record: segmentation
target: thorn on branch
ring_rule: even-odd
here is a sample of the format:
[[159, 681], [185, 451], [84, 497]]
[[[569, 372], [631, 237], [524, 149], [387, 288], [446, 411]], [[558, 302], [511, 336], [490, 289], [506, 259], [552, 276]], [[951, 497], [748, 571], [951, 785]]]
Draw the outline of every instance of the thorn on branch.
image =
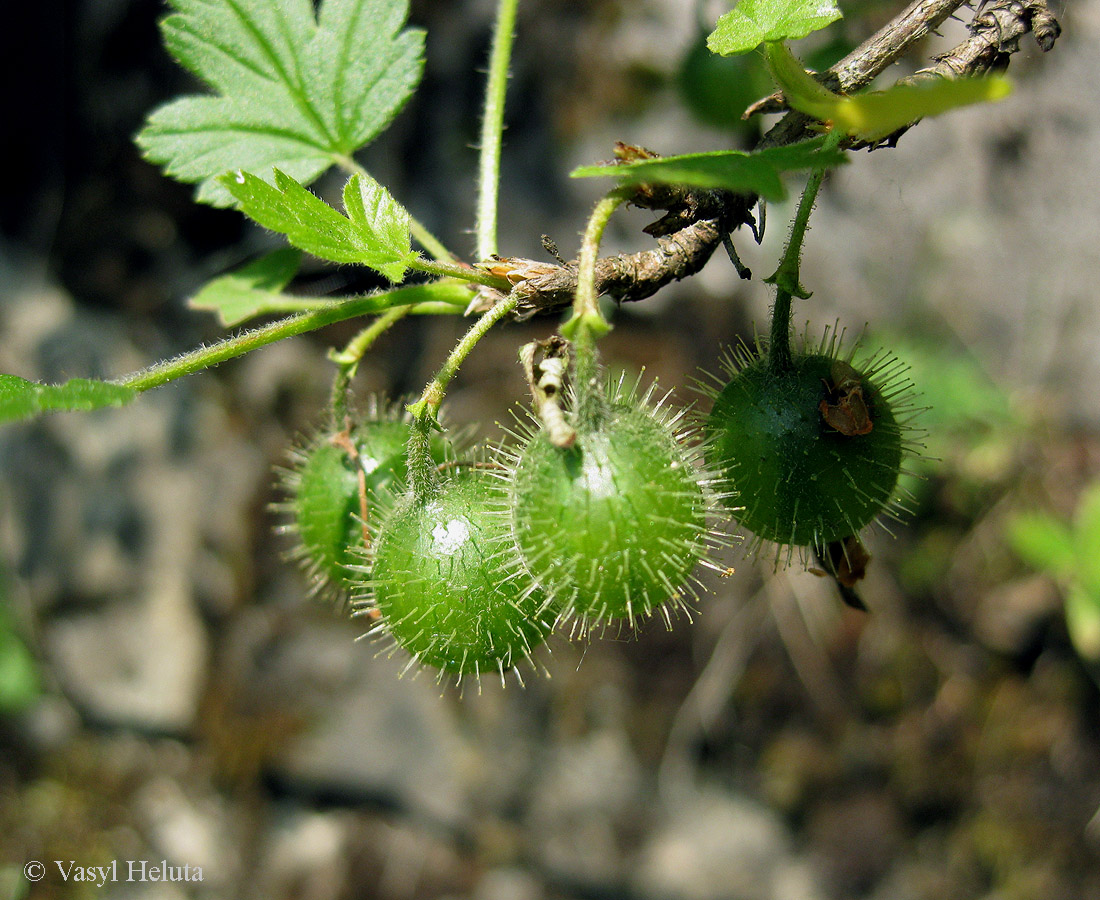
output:
[[750, 280], [752, 277], [752, 272], [740, 259], [729, 233], [728, 232], [723, 235], [722, 242], [729, 258], [739, 276], [743, 280]]

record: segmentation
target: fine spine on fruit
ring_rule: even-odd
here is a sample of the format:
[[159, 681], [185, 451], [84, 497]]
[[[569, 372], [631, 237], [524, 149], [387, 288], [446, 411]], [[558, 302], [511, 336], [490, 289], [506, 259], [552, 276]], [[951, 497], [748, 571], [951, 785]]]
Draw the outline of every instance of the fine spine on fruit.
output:
[[653, 401], [653, 387], [640, 396], [636, 386], [624, 390], [622, 378], [609, 382], [592, 374], [579, 384], [567, 415], [577, 437], [567, 446], [557, 446], [543, 428], [529, 428], [522, 449], [502, 454], [510, 483], [512, 526], [516, 546], [530, 575], [546, 592], [562, 624], [582, 634], [616, 619], [632, 624], [658, 611], [670, 623], [672, 611], [686, 610], [700, 587], [693, 573], [714, 539], [709, 527], [710, 499], [701, 482], [698, 455], [684, 433], [676, 434], [683, 418]]
[[905, 457], [918, 449], [912, 438], [913, 392], [904, 364], [887, 352], [856, 362], [853, 351], [842, 353], [841, 339], [833, 328], [818, 344], [792, 353], [787, 364], [780, 368], [767, 353], [742, 347], [725, 361], [727, 382], [706, 390], [714, 404], [705, 422], [705, 457], [733, 505], [733, 519], [753, 533], [756, 549], [768, 542], [787, 548], [809, 548], [819, 553], [831, 544], [856, 536], [868, 523], [903, 512], [898, 482]]

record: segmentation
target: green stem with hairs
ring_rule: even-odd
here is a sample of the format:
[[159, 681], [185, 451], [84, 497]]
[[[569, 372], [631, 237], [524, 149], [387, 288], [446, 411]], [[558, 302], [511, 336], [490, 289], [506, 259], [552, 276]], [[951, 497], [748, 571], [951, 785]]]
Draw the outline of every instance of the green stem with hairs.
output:
[[513, 312], [518, 304], [517, 297], [505, 297], [499, 301], [476, 321], [452, 350], [435, 376], [426, 386], [419, 400], [409, 405], [408, 410], [416, 420], [433, 419], [442, 403], [447, 387], [457, 372], [462, 363], [476, 345], [495, 324]]
[[495, 28], [491, 48], [481, 131], [477, 205], [477, 259], [486, 260], [497, 254], [498, 198], [505, 101], [518, 4], [518, 0], [499, 0]]
[[411, 306], [401, 306], [389, 310], [379, 316], [354, 337], [341, 352], [329, 351], [329, 358], [339, 366], [333, 383], [331, 405], [334, 423], [337, 428], [342, 428], [349, 414], [348, 397], [351, 382], [363, 357], [378, 339], [395, 324], [413, 311]]
[[316, 330], [328, 325], [365, 315], [379, 314], [398, 306], [416, 306], [420, 303], [435, 303], [444, 299], [467, 303], [468, 294], [464, 285], [449, 283], [435, 283], [397, 288], [384, 292], [346, 300], [323, 308], [290, 316], [192, 351], [111, 382], [142, 392], [217, 365], [283, 339]]
[[410, 485], [414, 496], [418, 502], [422, 503], [434, 497], [438, 493], [441, 477], [431, 452], [431, 436], [434, 426], [434, 420], [431, 416], [414, 417], [410, 426], [407, 448], [407, 466]]
[[[801, 254], [810, 216], [813, 210], [826, 172], [825, 167], [813, 170], [803, 191], [792, 223], [786, 248], [776, 271], [763, 281], [776, 285], [777, 291], [773, 307], [768, 355], [770, 369], [778, 372], [791, 371], [793, 360], [790, 336], [792, 316], [792, 298], [808, 299], [812, 294], [801, 285], [800, 278]], [[844, 135], [838, 131], [833, 130], [822, 147], [823, 152], [830, 151], [838, 146]]]
[[582, 240], [578, 263], [577, 287], [571, 318], [561, 326], [561, 333], [574, 343], [574, 383], [576, 387], [578, 421], [591, 424], [591, 420], [599, 417], [602, 409], [602, 395], [598, 382], [598, 364], [595, 341], [611, 329], [600, 310], [595, 280], [596, 265], [603, 234], [612, 214], [630, 195], [629, 189], [618, 189], [607, 194], [598, 202], [589, 218]]
[[507, 296], [499, 301], [476, 321], [452, 350], [435, 376], [426, 386], [420, 399], [406, 407], [413, 418], [408, 448], [409, 479], [415, 496], [422, 501], [434, 495], [439, 483], [439, 473], [431, 454], [430, 439], [432, 430], [439, 428], [436, 417], [449, 384], [468, 355], [493, 326], [515, 310], [519, 299]]
[[410, 268], [424, 273], [442, 277], [453, 278], [494, 288], [504, 293], [508, 293], [513, 286], [505, 277], [494, 275], [485, 270], [461, 263], [441, 260], [435, 261], [420, 258], [411, 260], [408, 264]]

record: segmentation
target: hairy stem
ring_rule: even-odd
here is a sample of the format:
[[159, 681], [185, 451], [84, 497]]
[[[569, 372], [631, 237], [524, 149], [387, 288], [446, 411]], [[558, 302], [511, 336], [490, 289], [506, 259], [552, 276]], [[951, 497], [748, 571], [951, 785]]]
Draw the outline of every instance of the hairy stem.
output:
[[407, 451], [407, 466], [410, 486], [416, 499], [423, 502], [433, 497], [438, 490], [440, 482], [440, 474], [431, 453], [431, 436], [435, 420], [429, 416], [414, 416], [410, 429]]
[[492, 274], [484, 269], [471, 266], [461, 263], [441, 260], [435, 261], [420, 258], [411, 260], [408, 264], [409, 268], [436, 276], [453, 278], [497, 289], [505, 293], [511, 290], [512, 285], [506, 278]]
[[452, 350], [438, 372], [425, 388], [419, 400], [408, 407], [409, 411], [417, 421], [433, 419], [443, 401], [448, 385], [465, 359], [485, 334], [498, 322], [513, 312], [517, 302], [514, 297], [505, 297], [499, 301], [476, 321]]
[[619, 189], [607, 194], [597, 203], [588, 220], [581, 244], [576, 279], [576, 290], [571, 319], [562, 326], [562, 330], [567, 338], [573, 338], [579, 330], [588, 330], [598, 337], [607, 332], [610, 327], [601, 313], [598, 303], [599, 292], [596, 286], [596, 266], [601, 240], [607, 224], [614, 212], [630, 195], [629, 190]]
[[577, 399], [576, 414], [579, 422], [591, 425], [600, 416], [603, 404], [602, 393], [599, 388], [598, 362], [595, 341], [610, 329], [599, 308], [599, 293], [596, 287], [596, 264], [603, 234], [613, 213], [630, 195], [630, 191], [619, 189], [607, 194], [597, 203], [590, 216], [583, 236], [578, 263], [577, 286], [571, 319], [561, 327], [562, 334], [574, 341], [574, 381]]
[[464, 285], [434, 284], [408, 286], [335, 303], [328, 307], [291, 316], [192, 351], [112, 382], [140, 391], [145, 391], [217, 365], [283, 339], [316, 330], [331, 324], [366, 315], [382, 313], [396, 306], [414, 306], [421, 302], [436, 303], [446, 296], [461, 304], [467, 295]]
[[[792, 312], [791, 301], [793, 297], [808, 298], [811, 294], [800, 284], [800, 270], [801, 254], [810, 216], [814, 208], [826, 169], [819, 168], [813, 170], [803, 191], [791, 226], [789, 238], [782, 258], [776, 271], [764, 281], [777, 285], [777, 294], [773, 308], [769, 347], [769, 366], [775, 371], [789, 371], [792, 365], [792, 353], [790, 343], [790, 335]], [[838, 146], [843, 136], [839, 130], [833, 130], [823, 146], [823, 150], [831, 150]]]
[[518, 0], [499, 0], [497, 15], [490, 56], [480, 140], [477, 213], [477, 254], [479, 260], [486, 260], [496, 255], [498, 247], [497, 234], [498, 193], [506, 91], [518, 4]]
[[350, 384], [356, 373], [360, 361], [377, 339], [399, 321], [410, 313], [412, 306], [402, 306], [391, 309], [379, 316], [351, 340], [341, 352], [330, 351], [329, 358], [339, 366], [333, 384], [331, 406], [335, 426], [340, 429], [348, 415], [348, 395]]

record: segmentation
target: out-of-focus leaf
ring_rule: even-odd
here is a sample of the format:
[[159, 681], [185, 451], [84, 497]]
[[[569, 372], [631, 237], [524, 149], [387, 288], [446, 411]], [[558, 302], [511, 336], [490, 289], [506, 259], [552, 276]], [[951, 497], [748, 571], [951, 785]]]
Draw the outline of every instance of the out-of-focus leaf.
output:
[[189, 300], [191, 309], [215, 312], [223, 326], [233, 326], [260, 315], [299, 310], [300, 306], [289, 308], [282, 302], [288, 299], [281, 292], [297, 273], [301, 259], [301, 252], [293, 248], [282, 248], [266, 255], [233, 272], [212, 280]]
[[1067, 630], [1078, 654], [1089, 662], [1100, 663], [1100, 595], [1088, 590], [1082, 585], [1075, 584], [1068, 591], [1065, 602], [1065, 611]]
[[885, 90], [849, 96], [834, 93], [815, 80], [782, 43], [768, 43], [766, 47], [769, 65], [790, 106], [842, 130], [845, 134], [867, 141], [879, 140], [920, 119], [937, 115], [958, 107], [1002, 99], [1011, 92], [1011, 82], [1000, 76], [958, 79], [938, 79], [912, 84], [897, 84]]
[[1079, 500], [1074, 519], [1074, 532], [1078, 562], [1078, 576], [1084, 588], [1091, 596], [1100, 598], [1100, 483], [1093, 483], [1083, 493]]
[[1033, 568], [1063, 580], [1072, 577], [1077, 561], [1074, 537], [1065, 525], [1052, 517], [1041, 513], [1022, 513], [1012, 519], [1008, 528], [1008, 538], [1014, 550], [1021, 559]]
[[0, 714], [18, 712], [26, 708], [34, 702], [42, 691], [38, 666], [36, 661], [27, 647], [13, 631], [5, 629], [0, 621]]

